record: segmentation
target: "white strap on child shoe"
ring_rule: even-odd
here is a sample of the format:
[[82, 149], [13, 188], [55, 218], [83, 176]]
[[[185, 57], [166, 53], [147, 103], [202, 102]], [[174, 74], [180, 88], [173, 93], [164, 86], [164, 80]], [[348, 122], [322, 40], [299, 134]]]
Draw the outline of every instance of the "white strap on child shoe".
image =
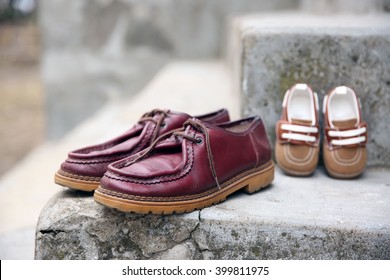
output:
[[[311, 127], [298, 125], [290, 124], [282, 124], [281, 127], [282, 130], [289, 131], [288, 133], [282, 133], [281, 138], [286, 139], [309, 142], [316, 142], [317, 138], [315, 136], [300, 134], [301, 133], [317, 133], [319, 128], [315, 127]], [[294, 132], [299, 132], [297, 133], [292, 133]]]

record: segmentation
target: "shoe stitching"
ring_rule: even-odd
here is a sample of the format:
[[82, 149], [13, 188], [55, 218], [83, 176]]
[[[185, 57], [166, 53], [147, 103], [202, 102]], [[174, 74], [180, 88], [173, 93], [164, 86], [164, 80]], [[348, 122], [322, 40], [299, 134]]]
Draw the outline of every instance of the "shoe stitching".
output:
[[101, 178], [101, 177], [86, 176], [78, 175], [66, 172], [62, 170], [59, 170], [58, 173], [59, 174], [66, 177], [73, 179], [76, 179], [85, 181], [89, 181], [100, 182]]
[[[149, 126], [146, 131], [145, 135], [140, 143], [129, 153], [130, 155], [130, 156], [135, 154], [141, 151], [150, 139], [151, 138], [147, 135], [151, 132], [151, 127]], [[115, 167], [120, 168], [126, 167], [125, 166], [129, 163], [126, 161], [122, 162], [118, 163], [120, 164], [115, 165]], [[143, 143], [146, 141], [147, 141], [145, 144]]]
[[[154, 110], [144, 114], [138, 122], [139, 123], [143, 122], [148, 121], [154, 122], [156, 125], [155, 129], [159, 129], [157, 124], [162, 123], [167, 114], [167, 111], [158, 109], [154, 109]], [[79, 150], [79, 152], [84, 154], [95, 151], [101, 151], [115, 146], [117, 144], [113, 143], [106, 144], [102, 143], [104, 144], [97, 145], [93, 147], [87, 147], [83, 149]], [[152, 117], [156, 114], [162, 114], [163, 116], [156, 122]], [[143, 144], [144, 138], [140, 144]], [[148, 132], [148, 130], [145, 136], [146, 137]], [[158, 135], [158, 132], [156, 132], [156, 135]], [[150, 129], [150, 128], [151, 127], [147, 128]]]
[[[151, 128], [152, 125], [150, 125], [147, 129], [146, 133], [141, 142], [138, 146], [134, 148], [132, 152], [135, 154], [136, 153], [142, 150], [147, 144], [150, 140], [151, 134], [150, 136], [148, 135], [149, 133], [152, 134], [152, 131], [153, 133], [154, 129], [158, 129], [156, 125], [154, 128]], [[146, 144], [145, 142], [146, 140]]]
[[149, 126], [141, 142], [133, 149], [120, 156], [115, 155], [111, 155], [106, 157], [100, 157], [96, 158], [93, 160], [89, 160], [79, 161], [71, 160], [67, 159], [66, 162], [68, 163], [86, 165], [93, 164], [106, 163], [110, 163], [124, 158], [136, 153], [140, 150], [142, 150], [142, 148], [146, 139], [149, 138], [148, 135], [150, 131], [150, 126]]
[[[137, 179], [116, 174], [110, 171], [106, 172], [105, 176], [111, 179], [117, 180], [119, 181], [130, 182], [140, 184], [156, 184], [164, 182], [171, 182], [182, 178], [185, 176], [192, 170], [194, 162], [194, 143], [189, 143], [186, 148], [187, 152], [188, 160], [186, 164], [181, 171], [175, 174], [160, 176], [152, 178], [138, 179]], [[193, 131], [193, 136], [195, 136], [195, 134]], [[120, 167], [118, 166], [118, 168], [122, 168]], [[164, 179], [167, 178], [166, 180]]]
[[245, 177], [246, 176], [256, 172], [257, 171], [263, 171], [272, 165], [272, 161], [271, 161], [261, 166], [245, 171], [237, 175], [221, 184], [220, 187], [216, 186], [208, 191], [198, 194], [182, 196], [170, 197], [157, 197], [139, 196], [126, 194], [119, 192], [106, 189], [101, 186], [96, 190], [99, 192], [108, 195], [128, 200], [148, 201], [163, 202], [169, 202], [187, 200], [191, 200], [204, 197], [221, 190], [226, 189], [230, 185], [235, 182]]
[[86, 165], [93, 164], [106, 163], [110, 163], [124, 158], [129, 156], [129, 155], [133, 154], [133, 151], [132, 151], [120, 156], [111, 156], [101, 160], [100, 161], [98, 157], [96, 160], [85, 161], [81, 161], [65, 160], [65, 162], [73, 164]]
[[344, 160], [341, 158], [340, 157], [336, 149], [335, 151], [334, 151], [330, 153], [333, 160], [338, 164], [342, 166], [352, 166], [358, 164], [361, 159], [363, 152], [362, 154], [362, 149], [363, 148], [359, 147], [355, 157], [348, 160]]
[[314, 157], [315, 156], [314, 149], [311, 148], [309, 153], [306, 157], [301, 159], [294, 157], [291, 153], [290, 149], [290, 145], [286, 145], [285, 147], [286, 155], [286, 161], [287, 161], [291, 164], [297, 165], [299, 166], [303, 166], [309, 163]]

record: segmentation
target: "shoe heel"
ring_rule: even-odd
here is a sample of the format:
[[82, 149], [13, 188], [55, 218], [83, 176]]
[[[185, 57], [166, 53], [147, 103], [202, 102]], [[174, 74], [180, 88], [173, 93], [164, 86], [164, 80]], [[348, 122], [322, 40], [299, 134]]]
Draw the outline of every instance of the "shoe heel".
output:
[[271, 184], [274, 178], [274, 165], [272, 162], [272, 165], [268, 167], [268, 168], [257, 173], [252, 177], [247, 180], [247, 185], [242, 189], [247, 193], [253, 193]]

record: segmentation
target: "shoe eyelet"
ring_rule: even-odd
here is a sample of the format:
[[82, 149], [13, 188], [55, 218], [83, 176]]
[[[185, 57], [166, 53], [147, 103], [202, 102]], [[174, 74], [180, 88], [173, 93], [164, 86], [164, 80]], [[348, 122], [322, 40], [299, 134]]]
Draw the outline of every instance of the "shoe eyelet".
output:
[[165, 128], [167, 126], [165, 122], [161, 123], [160, 126], [161, 128]]
[[203, 139], [201, 137], [197, 137], [196, 139], [196, 143], [197, 145], [201, 145], [203, 143]]

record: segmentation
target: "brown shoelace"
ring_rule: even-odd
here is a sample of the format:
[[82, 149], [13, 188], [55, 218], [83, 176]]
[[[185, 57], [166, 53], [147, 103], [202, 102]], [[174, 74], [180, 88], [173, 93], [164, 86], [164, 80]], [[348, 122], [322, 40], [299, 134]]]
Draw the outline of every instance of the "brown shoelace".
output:
[[[168, 110], [155, 109], [151, 111], [146, 113], [142, 116], [138, 122], [139, 123], [147, 122], [150, 121], [154, 123], [155, 123], [155, 127], [151, 140], [151, 142], [155, 141], [157, 137], [159, 130], [160, 127], [163, 126], [164, 123], [163, 122], [168, 113]], [[153, 117], [157, 115], [161, 115], [157, 120]]]
[[218, 187], [220, 189], [219, 181], [216, 173], [214, 161], [211, 149], [209, 133], [207, 127], [202, 123], [194, 119], [189, 119], [184, 123], [183, 127], [166, 133], [157, 138], [150, 146], [138, 154], [139, 156], [135, 158], [127, 164], [129, 165], [136, 162], [145, 157], [154, 149], [159, 142], [172, 136], [172, 134], [175, 138], [180, 137], [198, 144], [202, 143], [202, 138], [195, 138], [187, 134], [186, 135], [186, 130], [187, 126], [191, 126], [198, 131], [203, 133], [205, 136], [206, 150], [208, 155], [208, 159], [211, 172]]

